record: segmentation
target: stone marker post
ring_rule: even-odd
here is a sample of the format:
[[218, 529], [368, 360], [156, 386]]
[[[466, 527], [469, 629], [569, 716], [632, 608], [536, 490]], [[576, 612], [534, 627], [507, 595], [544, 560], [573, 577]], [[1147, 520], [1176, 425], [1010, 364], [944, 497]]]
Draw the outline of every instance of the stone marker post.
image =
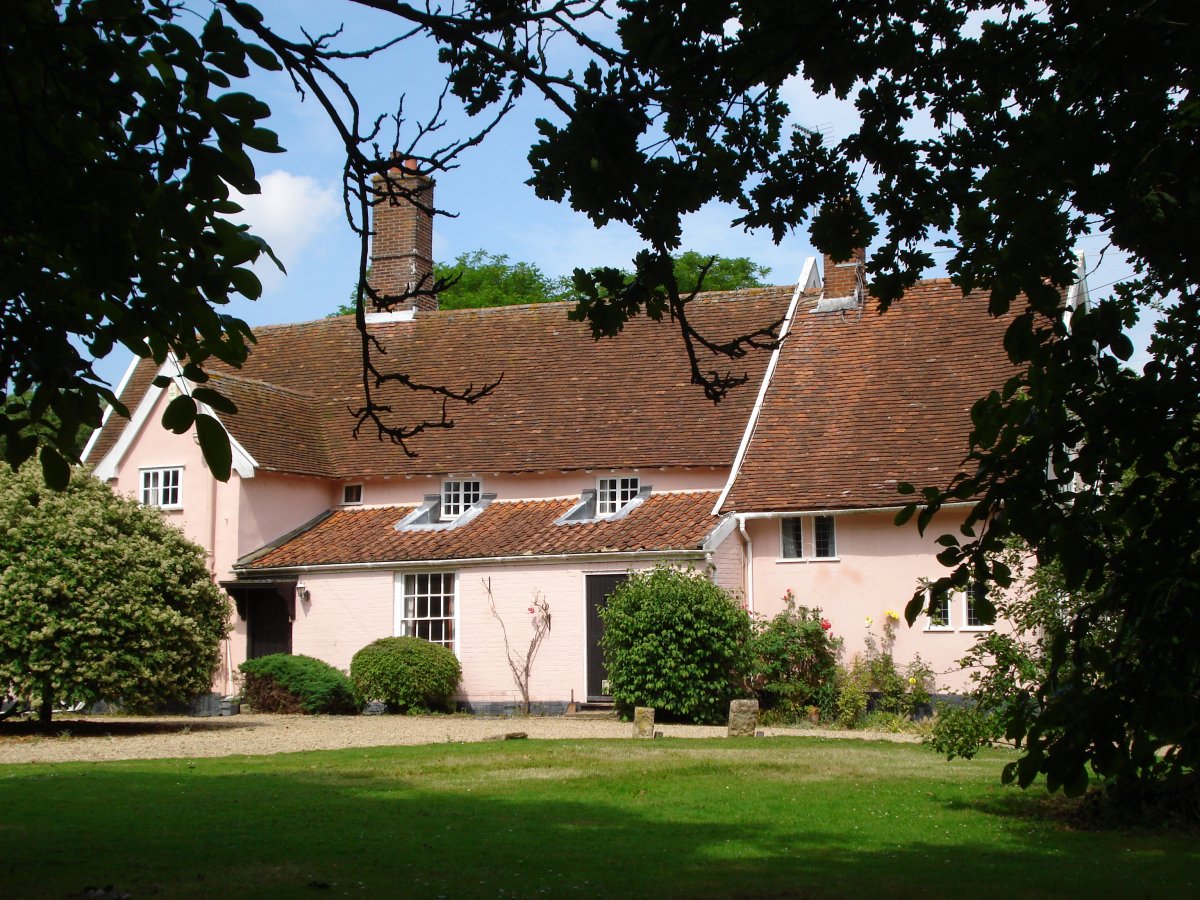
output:
[[654, 738], [655, 709], [646, 707], [635, 707], [634, 718], [634, 736], [640, 738]]
[[728, 737], [745, 736], [755, 736], [758, 717], [759, 705], [756, 699], [731, 700], [728, 724]]

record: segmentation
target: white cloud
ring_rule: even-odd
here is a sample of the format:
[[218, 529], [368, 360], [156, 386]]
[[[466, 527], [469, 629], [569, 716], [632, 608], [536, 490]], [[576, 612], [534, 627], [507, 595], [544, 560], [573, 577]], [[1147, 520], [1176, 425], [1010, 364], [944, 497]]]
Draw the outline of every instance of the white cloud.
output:
[[[303, 260], [304, 252], [320, 237], [341, 222], [339, 203], [336, 191], [311, 177], [275, 170], [260, 178], [261, 194], [243, 195], [233, 191], [233, 199], [244, 207], [244, 212], [230, 218], [251, 227], [252, 232], [266, 241], [290, 272]], [[279, 288], [284, 282], [284, 275], [268, 259], [261, 259], [254, 268], [267, 291]]]

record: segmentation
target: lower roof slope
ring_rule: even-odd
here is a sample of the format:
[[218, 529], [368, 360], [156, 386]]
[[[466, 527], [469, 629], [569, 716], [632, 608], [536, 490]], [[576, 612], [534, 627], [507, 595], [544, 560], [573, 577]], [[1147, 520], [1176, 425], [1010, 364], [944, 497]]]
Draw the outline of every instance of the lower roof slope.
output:
[[943, 486], [957, 473], [968, 452], [971, 405], [1017, 372], [1003, 349], [1003, 335], [1009, 319], [994, 319], [987, 314], [987, 295], [978, 292], [965, 296], [948, 279], [922, 281], [881, 316], [868, 306], [862, 313], [812, 313], [812, 303], [801, 303], [785, 341], [753, 435], [721, 511], [728, 512], [811, 511], [899, 506], [908, 501], [896, 491], [903, 480], [918, 486]]
[[716, 491], [654, 493], [622, 518], [560, 525], [556, 521], [578, 501], [569, 498], [531, 501], [495, 501], [470, 521], [453, 529], [396, 530], [395, 525], [416, 507], [398, 506], [336, 510], [276, 546], [244, 558], [237, 567], [245, 572], [311, 566], [474, 559], [526, 556], [533, 558], [550, 555], [700, 550], [706, 538], [720, 523], [710, 510], [717, 498]]

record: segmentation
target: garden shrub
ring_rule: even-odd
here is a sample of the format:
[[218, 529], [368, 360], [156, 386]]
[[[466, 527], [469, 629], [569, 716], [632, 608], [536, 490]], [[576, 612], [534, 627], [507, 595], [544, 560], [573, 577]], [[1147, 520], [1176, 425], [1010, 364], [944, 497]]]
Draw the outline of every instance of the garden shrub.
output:
[[242, 698], [260, 712], [347, 714], [357, 710], [351, 683], [344, 673], [323, 661], [307, 656], [280, 653], [256, 658], [242, 663], [239, 668], [243, 675]]
[[918, 654], [900, 671], [892, 653], [899, 614], [890, 610], [885, 613], [882, 638], [878, 637], [871, 629], [873, 619], [867, 618], [866, 654], [855, 657], [849, 666], [839, 671], [837, 683], [836, 715], [838, 724], [848, 728], [865, 727], [869, 714], [875, 716], [878, 723], [887, 723], [885, 730], [892, 730], [897, 721], [912, 719], [918, 713], [928, 709], [934, 673]]
[[822, 617], [821, 610], [796, 605], [794, 593], [789, 589], [784, 597], [786, 608], [771, 619], [755, 623], [751, 646], [752, 668], [749, 685], [758, 698], [765, 722], [791, 722], [806, 718], [809, 708], [816, 707], [823, 719], [834, 715], [837, 697], [837, 657], [841, 648], [841, 640], [830, 637], [830, 622]]
[[749, 616], [727, 591], [712, 583], [703, 573], [658, 567], [633, 574], [613, 592], [601, 614], [605, 629], [601, 639], [612, 695], [619, 709], [627, 714], [636, 706], [655, 707], [658, 716], [704, 723], [724, 722], [730, 700], [742, 694], [749, 665], [748, 645], [751, 633]]
[[972, 702], [957, 706], [939, 705], [929, 741], [930, 746], [937, 752], [946, 755], [949, 760], [958, 757], [968, 759], [973, 758], [981, 747], [1000, 740], [1003, 736], [1003, 718], [994, 711]]
[[360, 702], [383, 701], [391, 710], [405, 712], [421, 712], [449, 708], [450, 699], [461, 679], [461, 668], [458, 660], [450, 649], [414, 636], [380, 638], [358, 651], [351, 661], [350, 676]]

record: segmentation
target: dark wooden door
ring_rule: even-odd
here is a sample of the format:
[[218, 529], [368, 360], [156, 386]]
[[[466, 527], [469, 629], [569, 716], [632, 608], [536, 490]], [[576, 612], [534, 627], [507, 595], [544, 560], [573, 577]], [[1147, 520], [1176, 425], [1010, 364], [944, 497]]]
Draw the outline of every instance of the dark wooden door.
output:
[[292, 643], [292, 625], [289, 606], [284, 597], [274, 590], [255, 590], [248, 599], [247, 610], [247, 627], [248, 635], [247, 658], [251, 659], [278, 653], [291, 653]]
[[618, 585], [628, 579], [624, 574], [617, 575], [586, 575], [587, 631], [587, 700], [592, 701], [611, 699], [606, 683], [607, 671], [599, 641], [603, 633], [603, 625], [598, 611], [607, 604], [608, 597]]

